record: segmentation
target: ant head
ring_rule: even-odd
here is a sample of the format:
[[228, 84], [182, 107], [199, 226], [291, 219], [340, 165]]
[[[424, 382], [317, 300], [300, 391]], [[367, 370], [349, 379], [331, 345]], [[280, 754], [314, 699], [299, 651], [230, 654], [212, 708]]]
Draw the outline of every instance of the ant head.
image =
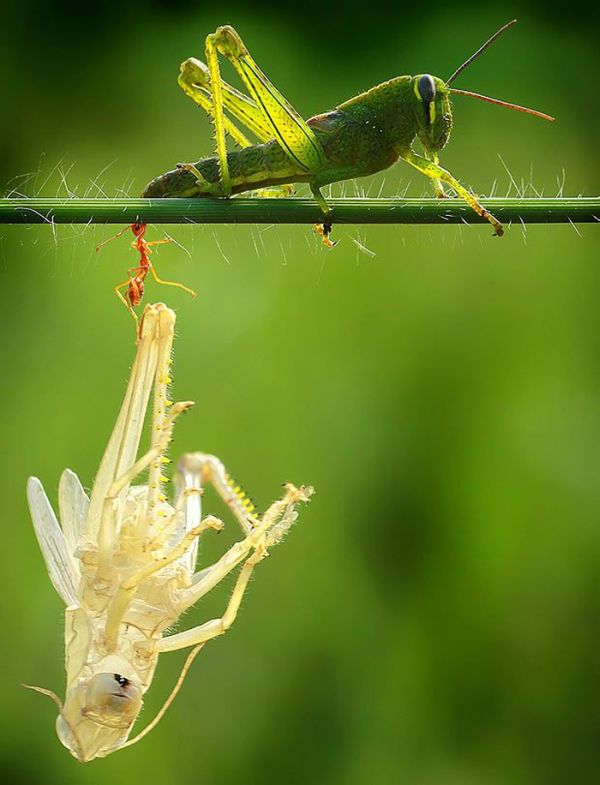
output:
[[96, 251], [98, 252], [113, 240], [120, 237], [130, 228], [136, 238], [140, 238], [144, 235], [147, 225], [147, 224], [139, 222], [135, 222], [126, 227], [113, 236], [109, 238], [96, 247]]

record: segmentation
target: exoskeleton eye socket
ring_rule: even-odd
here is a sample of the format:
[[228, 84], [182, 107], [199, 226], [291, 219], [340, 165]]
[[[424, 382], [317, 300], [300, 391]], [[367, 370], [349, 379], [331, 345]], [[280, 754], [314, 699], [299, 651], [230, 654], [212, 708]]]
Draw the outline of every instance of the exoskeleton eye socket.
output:
[[435, 81], [431, 75], [425, 74], [420, 77], [417, 85], [419, 94], [424, 103], [429, 103], [434, 100], [436, 93]]
[[89, 682], [87, 687], [86, 704], [84, 711], [87, 716], [91, 716], [98, 720], [102, 718], [121, 718], [125, 721], [136, 716], [141, 704], [141, 690], [133, 681], [119, 674], [109, 673], [102, 673], [94, 676]]

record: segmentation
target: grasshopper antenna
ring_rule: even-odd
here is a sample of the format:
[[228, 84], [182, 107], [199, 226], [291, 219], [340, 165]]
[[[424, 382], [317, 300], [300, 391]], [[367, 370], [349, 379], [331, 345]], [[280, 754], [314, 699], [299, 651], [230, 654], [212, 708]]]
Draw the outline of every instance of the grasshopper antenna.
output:
[[63, 714], [63, 704], [59, 697], [51, 690], [37, 686], [26, 684], [23, 683], [21, 686], [45, 696], [51, 699], [56, 705], [58, 707], [60, 716], [68, 727], [78, 749], [78, 754], [82, 755], [82, 748], [78, 737], [75, 731], [66, 720]]
[[63, 706], [62, 702], [58, 696], [52, 691], [48, 689], [37, 686], [26, 684], [22, 684], [23, 687], [48, 697], [56, 704], [61, 714], [63, 710]]
[[179, 676], [171, 692], [165, 702], [152, 721], [150, 721], [146, 727], [133, 738], [121, 745], [121, 749], [135, 744], [148, 734], [158, 724], [165, 714], [177, 695], [190, 668], [196, 656], [206, 643], [204, 642], [195, 647], [187, 657]]
[[[553, 122], [555, 118], [545, 113], [529, 108], [496, 99], [473, 92], [454, 88], [450, 88], [450, 92], [453, 94], [470, 96], [493, 104], [535, 116]], [[472, 55], [451, 75], [445, 84], [449, 85], [475, 60], [504, 32], [515, 24], [517, 20], [513, 19], [498, 30]]]
[[502, 26], [496, 33], [495, 33], [472, 55], [454, 72], [446, 82], [448, 86], [473, 62], [503, 33], [518, 21], [514, 19]]
[[554, 122], [555, 118], [543, 112], [519, 105], [507, 102], [470, 91], [461, 90], [453, 88], [449, 91], [453, 94], [464, 95], [477, 98], [490, 103], [517, 111], [525, 113], [550, 121]]

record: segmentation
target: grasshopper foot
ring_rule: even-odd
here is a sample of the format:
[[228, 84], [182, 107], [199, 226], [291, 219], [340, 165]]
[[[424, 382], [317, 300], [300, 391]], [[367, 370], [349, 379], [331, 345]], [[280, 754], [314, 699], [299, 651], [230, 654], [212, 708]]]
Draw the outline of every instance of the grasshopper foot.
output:
[[203, 190], [205, 190], [210, 193], [212, 191], [213, 187], [200, 172], [197, 167], [190, 163], [178, 163], [175, 167], [179, 170], [190, 172], [195, 178], [198, 186]]
[[315, 224], [314, 228], [316, 234], [322, 238], [322, 243], [328, 248], [332, 248], [336, 246], [338, 241], [333, 241], [329, 238], [332, 230], [332, 223], [327, 221], [322, 222], [324, 223]]

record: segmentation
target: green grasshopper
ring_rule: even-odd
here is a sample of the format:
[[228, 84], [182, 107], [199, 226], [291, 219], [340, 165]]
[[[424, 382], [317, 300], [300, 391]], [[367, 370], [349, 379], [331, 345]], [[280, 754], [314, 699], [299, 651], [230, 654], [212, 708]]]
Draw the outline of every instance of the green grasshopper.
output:
[[[431, 179], [437, 196], [444, 197], [443, 183], [448, 185], [480, 216], [491, 223], [497, 236], [503, 235], [502, 224], [449, 172], [440, 166], [438, 155], [448, 141], [452, 125], [451, 94], [469, 96], [552, 121], [552, 117], [541, 112], [474, 93], [450, 87], [454, 80], [506, 30], [517, 21], [513, 19], [494, 34], [446, 80], [426, 74], [396, 77], [342, 103], [332, 111], [304, 120], [261, 71], [236, 31], [230, 26], [222, 26], [206, 38], [206, 64], [192, 57], [181, 65], [178, 83], [187, 95], [214, 119], [217, 155], [204, 158], [194, 164], [179, 164], [177, 168], [154, 179], [143, 192], [143, 197], [226, 197], [243, 192], [307, 182], [323, 214], [323, 224], [320, 231], [327, 245], [334, 215], [320, 189], [337, 181], [370, 175], [388, 168], [400, 158]], [[230, 60], [249, 92], [250, 98], [221, 79], [218, 53]], [[231, 118], [237, 120], [259, 140], [260, 144], [252, 144]], [[227, 153], [227, 133], [242, 149]], [[417, 154], [411, 146], [417, 137], [423, 149], [423, 155]]]

